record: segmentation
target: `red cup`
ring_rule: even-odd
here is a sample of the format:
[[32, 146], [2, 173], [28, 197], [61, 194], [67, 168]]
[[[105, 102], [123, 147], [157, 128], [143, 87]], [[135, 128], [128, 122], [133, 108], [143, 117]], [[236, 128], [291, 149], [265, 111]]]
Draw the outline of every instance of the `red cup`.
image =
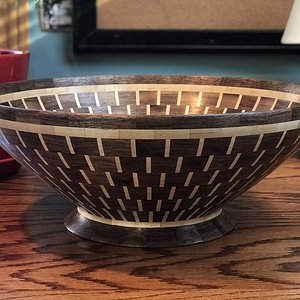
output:
[[[10, 82], [15, 81], [22, 80], [26, 80], [28, 76], [29, 56], [28, 52], [23, 53], [22, 51], [6, 49], [0, 49], [0, 83]], [[5, 177], [10, 176], [16, 173], [20, 167], [20, 164], [13, 159], [0, 147], [0, 179]]]
[[22, 80], [26, 80], [28, 75], [29, 53], [27, 52], [24, 53], [21, 51], [16, 50], [0, 49], [0, 83], [15, 81]]

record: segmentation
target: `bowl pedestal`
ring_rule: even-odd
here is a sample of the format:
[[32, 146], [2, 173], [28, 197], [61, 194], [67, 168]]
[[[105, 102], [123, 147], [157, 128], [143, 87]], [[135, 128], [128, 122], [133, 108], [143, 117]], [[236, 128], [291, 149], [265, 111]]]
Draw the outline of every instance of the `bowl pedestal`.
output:
[[[80, 237], [98, 242], [121, 246], [140, 247], [170, 247], [195, 244], [212, 240], [219, 238], [232, 231], [234, 226], [234, 222], [232, 218], [226, 211], [222, 209], [203, 218], [203, 222], [192, 224], [185, 222], [189, 225], [169, 226], [169, 227], [159, 225], [163, 223], [151, 223], [140, 226], [137, 222], [135, 227], [133, 222], [128, 222], [128, 226], [119, 225], [122, 221], [117, 225], [109, 224], [102, 222], [101, 218], [98, 218], [90, 214], [80, 207], [65, 218], [65, 226], [70, 232]], [[185, 224], [183, 222], [178, 224]]]

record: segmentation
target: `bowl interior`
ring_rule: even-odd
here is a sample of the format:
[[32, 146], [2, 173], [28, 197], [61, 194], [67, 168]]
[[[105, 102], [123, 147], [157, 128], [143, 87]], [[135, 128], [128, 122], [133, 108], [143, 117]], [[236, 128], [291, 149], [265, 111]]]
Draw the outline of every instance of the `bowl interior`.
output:
[[5, 98], [5, 95], [0, 97], [0, 104], [25, 109], [44, 110], [58, 112], [65, 112], [91, 114], [110, 114], [133, 115], [162, 115], [217, 114], [270, 111], [281, 109], [286, 109], [300, 105], [298, 95], [275, 91], [241, 87], [200, 85], [160, 84], [115, 84], [107, 85], [102, 85], [69, 86], [43, 89], [33, 89], [15, 93]]

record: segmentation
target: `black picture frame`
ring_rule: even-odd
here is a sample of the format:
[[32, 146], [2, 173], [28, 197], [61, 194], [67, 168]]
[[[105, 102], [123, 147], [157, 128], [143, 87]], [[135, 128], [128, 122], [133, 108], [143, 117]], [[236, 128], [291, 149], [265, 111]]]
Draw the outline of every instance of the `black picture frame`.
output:
[[110, 53], [114, 52], [133, 53], [199, 53], [203, 52], [210, 53], [225, 53], [223, 52], [238, 53], [246, 52], [255, 53], [300, 53], [300, 45], [282, 45], [280, 42], [283, 32], [282, 30], [178, 30], [102, 30], [97, 28], [96, 23], [96, 0], [73, 0], [73, 48], [75, 53]]

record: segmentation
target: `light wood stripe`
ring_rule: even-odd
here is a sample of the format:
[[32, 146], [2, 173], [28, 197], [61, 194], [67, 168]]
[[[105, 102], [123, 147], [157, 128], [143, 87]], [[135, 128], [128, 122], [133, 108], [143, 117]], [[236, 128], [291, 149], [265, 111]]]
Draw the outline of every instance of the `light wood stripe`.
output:
[[253, 150], [253, 152], [256, 152], [258, 149], [261, 143], [264, 136], [264, 134], [260, 134], [257, 142]]
[[183, 159], [183, 157], [178, 157], [175, 170], [175, 173], [180, 173], [182, 165]]
[[62, 179], [60, 180], [72, 193], [76, 194], [76, 192]]
[[126, 200], [130, 200], [131, 199], [128, 188], [127, 186], [123, 186], [123, 189], [125, 197]]
[[135, 220], [135, 222], [140, 223], [140, 220], [138, 215], [136, 211], [134, 211], [132, 212]]
[[185, 110], [184, 114], [187, 115], [189, 114], [190, 107], [188, 104], [185, 109]]
[[289, 105], [287, 107], [288, 109], [291, 108], [291, 107], [294, 102], [292, 101], [290, 101]]
[[220, 170], [216, 170], [213, 174], [209, 181], [208, 180], [208, 185], [211, 185], [214, 181], [218, 174], [219, 174]]
[[38, 133], [38, 136], [40, 141], [42, 145], [44, 150], [46, 151], [50, 151], [49, 150], [46, 144], [42, 135], [43, 134]]
[[176, 189], [176, 187], [171, 187], [170, 192], [168, 198], [168, 200], [173, 200]]
[[166, 173], [161, 173], [160, 178], [159, 188], [160, 187], [164, 187], [165, 185], [165, 183]]
[[120, 105], [119, 96], [118, 90], [117, 92], [116, 90], [114, 94], [115, 96], [115, 101], [117, 106], [119, 106]]
[[227, 195], [235, 186], [239, 184], [240, 181], [238, 179], [231, 187], [224, 192], [225, 195]]
[[204, 143], [205, 139], [201, 138], [200, 140], [199, 138], [199, 142], [197, 150], [196, 156], [201, 156], [202, 154]]
[[70, 112], [72, 113], [76, 112], [74, 110], [74, 108], [70, 108]]
[[166, 139], [165, 142], [165, 150], [164, 157], [169, 157], [170, 155], [170, 139]]
[[100, 156], [105, 156], [104, 150], [102, 142], [102, 139], [101, 138], [97, 138], [97, 143]]
[[81, 105], [79, 100], [78, 95], [77, 93], [74, 93], [75, 101], [78, 108], [81, 108]]
[[56, 101], [59, 108], [59, 109], [63, 109], [63, 107], [59, 98], [58, 94], [53, 95], [55, 96]]
[[131, 115], [131, 107], [128, 103], [126, 106], [128, 116], [129, 115]]
[[[201, 92], [220, 93], [239, 94], [251, 96], [256, 96], [260, 95], [262, 97], [277, 98], [285, 100], [291, 100], [300, 103], [300, 98], [298, 94], [276, 91], [252, 88], [227, 86], [199, 85], [173, 84], [112, 84], [108, 85], [95, 85], [73, 86], [57, 87], [32, 90], [10, 93], [10, 101], [19, 99], [39, 96], [55, 95], [70, 93], [100, 92], [128, 91], [147, 90], [156, 90], [159, 88], [160, 91], [174, 91]], [[0, 103], [7, 102], [7, 95], [0, 95]]]
[[196, 185], [189, 196], [189, 199], [192, 199], [194, 197], [198, 190], [200, 186], [198, 185]]
[[179, 221], [179, 220], [181, 217], [185, 212], [185, 210], [181, 210], [179, 214], [178, 214], [174, 220], [175, 222]]
[[168, 217], [170, 213], [170, 211], [166, 211], [164, 214], [164, 215], [162, 219], [162, 223], [168, 222], [167, 221]]
[[213, 160], [214, 156], [215, 155], [210, 155], [208, 158], [208, 159], [204, 168], [203, 171], [206, 172], [208, 171], [211, 164]]
[[18, 130], [15, 131], [18, 138], [24, 148], [28, 148], [27, 147], [25, 143]]
[[216, 106], [216, 108], [219, 108], [221, 105], [222, 100], [223, 96], [223, 93], [220, 93], [218, 99]]
[[215, 196], [208, 202], [203, 206], [204, 208], [209, 207], [210, 204], [213, 203], [218, 196], [217, 195]]
[[24, 106], [25, 109], [28, 109], [28, 107], [26, 103], [25, 99], [22, 98], [21, 101]]
[[[150, 224], [153, 223], [153, 211], [149, 211], [148, 218], [148, 222], [149, 220], [148, 224], [149, 222]], [[148, 223], [146, 222], [144, 222], [146, 223]]]
[[[107, 209], [103, 208], [103, 212], [104, 210], [106, 214], [113, 220], [115, 220], [115, 217], [111, 214], [110, 213]], [[111, 221], [107, 224], [112, 224]], [[80, 209], [77, 210], [81, 212], [82, 209], [78, 210]], [[126, 222], [126, 219], [125, 220]]]
[[151, 109], [149, 104], [147, 104], [146, 107], [146, 115], [150, 115], [151, 113]]
[[286, 135], [287, 131], [284, 131], [282, 134], [281, 138], [280, 139], [275, 147], [277, 150], [279, 148], [283, 141]]
[[182, 91], [178, 91], [177, 99], [177, 103], [176, 103], [178, 107], [181, 103], [182, 93]]
[[39, 167], [51, 178], [53, 179], [54, 178], [45, 168], [42, 164], [38, 163]]
[[187, 185], [188, 187], [194, 174], [194, 172], [189, 172], [185, 181], [184, 186], [186, 187]]
[[[38, 176], [40, 176], [40, 174], [37, 170], [33, 169], [33, 167], [24, 159], [21, 160], [27, 165], [28, 169], [29, 168]], [[46, 178], [48, 178], [47, 176]]]
[[182, 201], [182, 199], [178, 199], [175, 204], [174, 209], [173, 207], [173, 211], [177, 211], [177, 210], [179, 207]]
[[138, 89], [136, 92], [136, 105], [140, 105], [140, 97]]
[[227, 150], [226, 155], [230, 155], [234, 146], [236, 138], [234, 135], [231, 139], [230, 143]]
[[157, 200], [156, 208], [156, 212], [159, 212], [161, 209], [162, 204], [162, 200]]
[[151, 173], [151, 157], [146, 157], [146, 173], [149, 174]]
[[260, 154], [252, 164], [251, 166], [255, 166], [264, 154], [265, 154], [266, 150], [262, 150]]
[[196, 198], [196, 199], [193, 203], [189, 208], [189, 210], [192, 210], [197, 204], [201, 199], [201, 197], [200, 197]]
[[228, 181], [228, 182], [232, 182], [238, 175], [243, 169], [243, 167], [240, 167], [235, 173]]
[[293, 145], [297, 144], [300, 139], [300, 133], [296, 139], [293, 144], [295, 144]]
[[79, 170], [81, 174], [85, 180], [88, 184], [92, 184], [89, 178], [85, 172], [85, 171], [81, 169]]
[[118, 173], [122, 173], [123, 172], [120, 160], [120, 157], [115, 157], [114, 160], [115, 158], [115, 162], [117, 170]]
[[209, 106], [206, 106], [203, 113], [204, 115], [208, 114], [209, 108]]
[[88, 165], [90, 170], [93, 171], [95, 171], [95, 169], [91, 160], [89, 156], [90, 155], [84, 155], [86, 161]]
[[115, 186], [113, 179], [110, 173], [111, 172], [105, 172], [105, 174], [109, 183], [110, 186]]
[[67, 144], [69, 150], [71, 154], [75, 154], [75, 152], [71, 141], [70, 136], [65, 136], [65, 137]]
[[117, 200], [120, 206], [123, 211], [126, 211], [126, 208], [122, 200], [123, 199], [118, 198]]
[[283, 151], [286, 147], [284, 145], [277, 153], [270, 161], [270, 163], [273, 163], [277, 158]]
[[37, 96], [37, 99], [42, 110], [45, 111], [46, 109], [42, 101], [40, 96]]
[[94, 114], [93, 110], [91, 106], [88, 106], [88, 109], [90, 114]]
[[100, 105], [99, 97], [97, 92], [94, 92], [94, 96], [96, 105], [98, 108]]
[[236, 164], [240, 158], [241, 157], [241, 153], [237, 153], [237, 154], [233, 161], [229, 167], [229, 169], [233, 169]]
[[258, 96], [254, 106], [253, 105], [252, 111], [256, 111], [257, 108], [261, 100], [261, 98], [262, 97]]
[[136, 173], [134, 173], [132, 174], [133, 178], [134, 187], [139, 187], [139, 183], [138, 174]]
[[85, 192], [88, 196], [92, 196], [88, 189], [85, 187], [83, 183], [79, 183], [79, 184], [81, 187]]
[[276, 98], [273, 103], [270, 109], [270, 110], [274, 110], [275, 107], [278, 101], [278, 99]]
[[67, 174], [58, 166], [57, 167], [57, 168], [59, 171], [65, 178], [68, 182], [71, 182], [71, 180]]
[[112, 109], [110, 105], [107, 105], [107, 108], [108, 114], [112, 114]]
[[170, 105], [166, 105], [166, 115], [170, 115]]
[[[55, 182], [54, 182], [49, 178], [47, 177], [45, 177], [47, 180], [49, 182], [57, 188], [60, 192], [61, 194], [62, 192], [61, 186], [60, 188]], [[68, 194], [69, 192], [72, 196], [71, 192], [68, 191]], [[80, 200], [79, 203], [81, 203]], [[68, 198], [67, 195], [66, 197]]]
[[143, 205], [141, 200], [137, 200], [138, 210], [141, 212], [143, 212]]
[[196, 106], [199, 107], [201, 105], [202, 99], [202, 92], [199, 92], [199, 93]]
[[229, 108], [224, 108], [222, 112], [222, 114], [226, 114], [228, 109]]
[[111, 198], [107, 190], [104, 185], [99, 185], [101, 190], [104, 194], [106, 198], [110, 199]]
[[159, 89], [157, 92], [157, 96], [156, 105], [160, 105], [161, 99], [161, 92]]
[[258, 166], [247, 178], [247, 179], [251, 179], [251, 178], [263, 165], [262, 164]]
[[137, 157], [136, 148], [136, 140], [135, 139], [131, 139], [131, 156], [133, 157]]
[[[205, 222], [214, 218], [218, 216], [222, 211], [221, 209], [213, 213], [199, 218], [191, 219], [191, 215], [189, 218], [190, 220], [177, 221], [153, 222], [153, 213], [151, 210], [149, 213], [149, 222], [135, 222], [127, 221], [121, 211], [118, 211], [123, 221], [117, 220], [104, 208], [102, 209], [112, 218], [110, 219], [96, 216], [89, 213], [83, 208], [78, 207], [77, 209], [80, 214], [85, 217], [91, 220], [102, 223], [106, 224], [122, 226], [129, 227], [152, 228], [175, 227], [195, 224]], [[164, 215], [166, 221], [168, 216], [168, 214]]]
[[152, 187], [147, 187], [147, 200], [152, 200]]
[[61, 152], [57, 152], [57, 154], [60, 159], [64, 165], [67, 169], [70, 169], [70, 167], [66, 160], [65, 159], [62, 153]]
[[31, 161], [27, 156], [19, 147], [20, 146], [15, 146], [16, 148], [28, 162], [32, 162]]
[[214, 188], [208, 195], [208, 197], [212, 196], [217, 190], [221, 185], [221, 183], [218, 183]]
[[187, 220], [193, 219], [191, 218], [198, 213], [200, 209], [199, 207], [198, 209], [197, 209], [190, 214], [186, 219]]
[[222, 137], [243, 136], [281, 132], [287, 130], [287, 131], [300, 128], [300, 120], [271, 124], [250, 126], [215, 128], [187, 129], [168, 129], [164, 130], [144, 129], [112, 129], [88, 128], [67, 127], [59, 126], [42, 125], [12, 121], [0, 119], [0, 127], [15, 130], [20, 130], [24, 131], [24, 126], [26, 126], [26, 132], [49, 134], [56, 136], [63, 136], [67, 135], [72, 136], [88, 138], [103, 138], [126, 139], [149, 139], [155, 140], [164, 138], [169, 140], [176, 139], [180, 136], [180, 139], [190, 139], [213, 138]]
[[92, 202], [91, 201], [85, 194], [80, 195], [93, 207], [96, 207], [96, 205]]
[[48, 163], [43, 157], [37, 149], [34, 149], [34, 150], [37, 155], [42, 161], [45, 165], [48, 165]]
[[240, 94], [235, 105], [234, 109], [238, 109], [240, 105], [243, 95], [241, 94]]
[[111, 208], [103, 198], [104, 197], [98, 197], [98, 199], [102, 202], [105, 207], [106, 208], [110, 210]]

